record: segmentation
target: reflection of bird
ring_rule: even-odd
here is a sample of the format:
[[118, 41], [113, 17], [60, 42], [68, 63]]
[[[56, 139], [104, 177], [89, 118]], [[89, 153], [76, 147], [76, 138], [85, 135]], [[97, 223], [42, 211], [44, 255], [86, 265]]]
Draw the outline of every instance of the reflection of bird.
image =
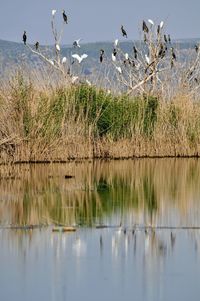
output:
[[80, 56], [77, 54], [73, 54], [72, 57], [78, 60], [79, 64], [84, 60], [82, 59], [85, 59], [89, 56], [86, 54], [84, 54]]
[[103, 61], [104, 51], [102, 48], [100, 51], [100, 63], [104, 62]]
[[35, 47], [37, 51], [39, 48], [39, 43], [38, 40], [35, 44]]
[[138, 52], [135, 46], [133, 46], [134, 56], [134, 57], [137, 61], [137, 56]]
[[23, 38], [24, 45], [26, 45], [27, 37], [26, 31], [24, 31]]
[[63, 19], [66, 24], [68, 24], [68, 20], [67, 16], [65, 12], [65, 10], [63, 10]]
[[143, 25], [142, 26], [143, 32], [148, 33], [149, 31], [149, 30], [147, 26], [145, 21], [143, 21]]
[[73, 45], [76, 49], [76, 47], [80, 48], [80, 44], [79, 44], [81, 40], [82, 39], [77, 39], [79, 40], [75, 40], [73, 43]]
[[121, 26], [121, 30], [123, 37], [126, 37], [127, 39], [127, 34], [122, 24]]

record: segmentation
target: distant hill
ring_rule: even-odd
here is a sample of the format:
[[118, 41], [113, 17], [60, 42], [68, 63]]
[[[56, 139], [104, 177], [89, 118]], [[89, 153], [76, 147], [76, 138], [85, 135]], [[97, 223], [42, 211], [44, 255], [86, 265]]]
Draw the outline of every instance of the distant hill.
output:
[[[8, 41], [0, 40], [0, 73], [1, 75], [13, 67], [17, 66], [21, 66], [24, 64], [29, 65], [32, 67], [39, 67], [43, 64], [40, 58], [33, 54], [21, 43], [12, 42]], [[108, 55], [112, 52], [113, 46], [113, 42], [98, 42], [94, 43], [83, 44], [80, 50], [80, 53], [88, 53], [90, 60], [85, 61], [85, 67], [90, 70], [92, 68], [97, 67], [99, 60], [99, 50], [103, 48]], [[180, 49], [186, 50], [194, 47], [194, 45], [200, 41], [199, 39], [185, 39], [181, 40], [177, 40], [172, 42]], [[62, 55], [71, 58], [71, 54], [75, 51], [73, 47], [68, 45], [62, 45]], [[120, 45], [123, 50], [130, 53], [132, 51], [133, 43], [134, 42], [129, 41], [125, 42], [121, 42]], [[53, 52], [53, 46], [41, 46], [41, 50], [46, 52], [50, 57]], [[135, 42], [136, 44], [139, 42]]]

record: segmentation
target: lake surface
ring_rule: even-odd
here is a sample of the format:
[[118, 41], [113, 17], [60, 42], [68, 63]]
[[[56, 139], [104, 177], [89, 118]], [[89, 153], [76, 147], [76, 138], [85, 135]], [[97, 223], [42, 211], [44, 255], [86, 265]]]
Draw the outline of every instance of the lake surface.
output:
[[[200, 161], [195, 159], [141, 159], [143, 160], [113, 161], [100, 161], [81, 163], [75, 162], [62, 165], [34, 165], [0, 166], [0, 300], [9, 301], [82, 300], [128, 300], [147, 301], [199, 300], [200, 288]], [[70, 233], [52, 232], [55, 226], [59, 227], [66, 226], [76, 226], [76, 232]]]

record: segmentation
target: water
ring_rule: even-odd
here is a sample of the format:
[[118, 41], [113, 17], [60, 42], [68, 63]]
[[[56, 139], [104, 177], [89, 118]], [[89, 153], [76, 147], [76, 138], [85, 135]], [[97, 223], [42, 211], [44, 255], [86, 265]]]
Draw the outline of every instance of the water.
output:
[[[191, 159], [144, 160], [83, 163], [71, 163], [64, 165], [32, 166], [0, 167], [0, 300], [6, 301], [47, 300], [129, 300], [150, 300], [154, 301], [169, 300], [199, 300], [200, 288], [199, 284], [200, 274], [200, 197], [200, 161]], [[78, 227], [75, 233], [51, 232], [55, 224]], [[107, 226], [97, 230], [97, 225]], [[65, 180], [65, 175], [74, 176]], [[33, 224], [33, 229], [26, 228]]]

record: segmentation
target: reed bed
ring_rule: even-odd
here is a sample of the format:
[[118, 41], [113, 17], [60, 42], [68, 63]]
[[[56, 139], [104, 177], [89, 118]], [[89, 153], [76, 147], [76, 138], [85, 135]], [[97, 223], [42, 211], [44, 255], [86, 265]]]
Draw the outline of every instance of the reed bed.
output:
[[159, 96], [133, 96], [125, 94], [116, 95], [109, 91], [85, 84], [70, 85], [66, 86], [62, 84], [56, 85], [38, 85], [29, 79], [25, 78], [20, 72], [0, 88], [0, 103], [1, 107], [0, 118], [0, 163], [8, 162], [65, 161], [72, 159], [154, 157], [172, 157], [193, 156], [198, 157], [200, 153], [199, 139], [200, 135], [200, 105], [197, 99], [193, 99], [186, 92], [178, 93], [171, 100], [165, 101]]

